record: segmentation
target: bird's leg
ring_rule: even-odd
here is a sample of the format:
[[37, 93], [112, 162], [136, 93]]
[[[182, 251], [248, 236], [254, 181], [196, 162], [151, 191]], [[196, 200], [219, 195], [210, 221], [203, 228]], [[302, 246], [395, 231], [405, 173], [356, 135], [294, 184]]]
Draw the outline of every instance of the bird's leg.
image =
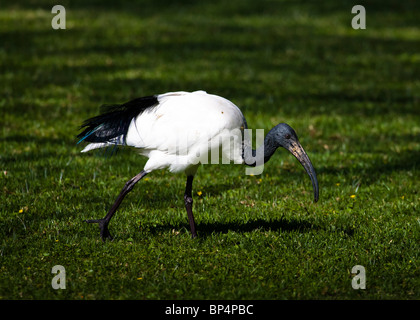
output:
[[192, 237], [193, 239], [197, 236], [195, 223], [192, 210], [193, 201], [192, 196], [192, 188], [193, 176], [188, 176], [187, 179], [186, 187], [184, 196], [184, 200], [187, 213], [191, 231]]
[[86, 220], [87, 223], [98, 223], [100, 228], [100, 234], [103, 241], [107, 238], [112, 241], [112, 237], [109, 232], [108, 227], [109, 222], [124, 198], [133, 188], [135, 184], [143, 178], [148, 172], [143, 171], [131, 179], [127, 182], [114, 203], [104, 218], [102, 219]]

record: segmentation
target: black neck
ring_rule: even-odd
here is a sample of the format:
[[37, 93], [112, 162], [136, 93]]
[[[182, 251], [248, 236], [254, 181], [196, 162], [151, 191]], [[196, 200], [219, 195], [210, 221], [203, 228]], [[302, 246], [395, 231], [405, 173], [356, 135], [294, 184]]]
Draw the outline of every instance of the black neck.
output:
[[265, 137], [263, 145], [256, 149], [256, 150], [251, 148], [251, 144], [250, 140], [245, 137], [243, 151], [243, 158], [246, 165], [253, 167], [266, 163], [271, 157], [279, 146], [275, 145], [273, 136], [275, 132], [271, 131]]

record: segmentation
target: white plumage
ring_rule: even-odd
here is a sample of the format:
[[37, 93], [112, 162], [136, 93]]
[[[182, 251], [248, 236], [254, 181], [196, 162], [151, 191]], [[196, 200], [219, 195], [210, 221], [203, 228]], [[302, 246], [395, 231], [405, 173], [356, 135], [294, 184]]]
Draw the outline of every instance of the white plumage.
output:
[[172, 172], [181, 172], [187, 170], [187, 174], [194, 174], [197, 168], [197, 162], [207, 162], [213, 151], [217, 153], [220, 146], [226, 146], [219, 155], [237, 164], [243, 163], [241, 143], [228, 143], [231, 138], [242, 141], [241, 133], [245, 127], [243, 114], [237, 106], [228, 100], [216, 95], [209, 94], [204, 91], [196, 91], [194, 92], [174, 92], [163, 94], [157, 96], [158, 104], [145, 110], [139, 115], [131, 120], [125, 139], [121, 135], [106, 142], [88, 144], [81, 152], [86, 152], [94, 149], [116, 145], [124, 145], [139, 148], [140, 154], [149, 158], [144, 168], [148, 173], [154, 170], [168, 168]]

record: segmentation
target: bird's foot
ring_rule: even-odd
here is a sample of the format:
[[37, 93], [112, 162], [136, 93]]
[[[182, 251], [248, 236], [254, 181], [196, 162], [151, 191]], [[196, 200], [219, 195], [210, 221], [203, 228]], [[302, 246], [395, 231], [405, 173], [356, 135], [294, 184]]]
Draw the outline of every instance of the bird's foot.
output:
[[100, 230], [100, 235], [102, 239], [105, 242], [107, 238], [108, 239], [112, 242], [113, 238], [110, 233], [108, 229], [108, 227], [109, 221], [106, 219], [94, 219], [92, 220], [85, 220], [85, 222], [90, 223], [98, 223]]

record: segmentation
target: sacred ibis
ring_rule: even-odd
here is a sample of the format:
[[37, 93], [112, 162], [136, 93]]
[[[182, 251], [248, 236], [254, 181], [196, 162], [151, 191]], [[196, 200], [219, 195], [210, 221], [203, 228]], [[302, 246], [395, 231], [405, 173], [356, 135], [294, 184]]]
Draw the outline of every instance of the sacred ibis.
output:
[[82, 131], [77, 137], [89, 143], [81, 152], [86, 152], [94, 149], [121, 145], [137, 148], [140, 154], [149, 158], [143, 170], [127, 182], [105, 217], [101, 219], [85, 220], [89, 223], [99, 223], [101, 240], [112, 239], [108, 228], [109, 222], [124, 198], [142, 178], [154, 170], [167, 168], [172, 172], [185, 172], [187, 177], [184, 200], [193, 239], [197, 234], [193, 214], [192, 183], [199, 165], [209, 161], [218, 163], [220, 157], [255, 168], [259, 167], [268, 161], [278, 147], [283, 147], [294, 155], [300, 162], [311, 179], [314, 192], [314, 202], [318, 201], [319, 194], [317, 177], [312, 163], [301, 145], [295, 132], [288, 124], [280, 123], [268, 132], [259, 148], [253, 149], [246, 121], [240, 109], [227, 99], [201, 91], [194, 92], [174, 92], [138, 98], [123, 104], [104, 107], [101, 114], [85, 121], [81, 127]]

